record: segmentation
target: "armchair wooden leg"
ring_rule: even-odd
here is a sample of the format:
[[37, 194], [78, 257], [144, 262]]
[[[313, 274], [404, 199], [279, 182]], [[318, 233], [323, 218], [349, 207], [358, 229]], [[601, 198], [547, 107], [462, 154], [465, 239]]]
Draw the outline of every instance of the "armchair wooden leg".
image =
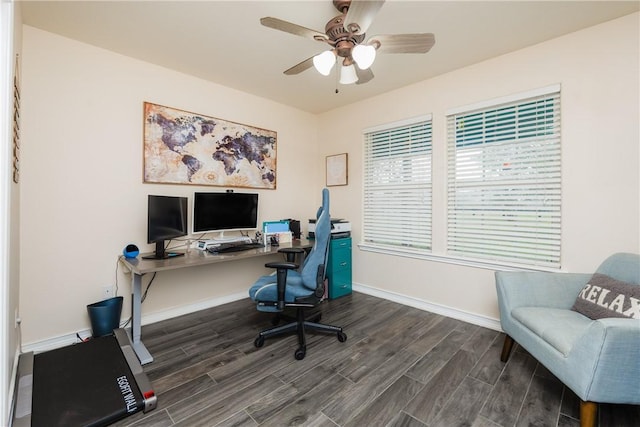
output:
[[505, 335], [502, 352], [501, 353], [500, 360], [503, 362], [507, 362], [508, 359], [514, 343], [514, 341], [509, 335]]
[[586, 401], [587, 402], [580, 400], [580, 427], [596, 427], [596, 420], [598, 405], [596, 402]]

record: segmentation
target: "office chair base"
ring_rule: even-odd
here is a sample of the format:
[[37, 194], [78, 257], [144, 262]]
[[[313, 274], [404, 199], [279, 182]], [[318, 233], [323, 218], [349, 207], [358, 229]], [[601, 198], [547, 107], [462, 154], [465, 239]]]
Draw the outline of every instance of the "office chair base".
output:
[[[305, 320], [303, 310], [299, 309], [297, 315], [297, 320], [287, 324], [270, 328], [260, 332], [254, 341], [255, 347], [259, 348], [264, 345], [264, 339], [285, 334], [296, 332], [298, 336], [299, 345], [294, 354], [296, 360], [302, 360], [306, 355], [306, 345], [305, 330], [313, 330], [323, 332], [335, 333], [339, 342], [345, 342], [347, 338], [341, 327], [318, 323], [314, 321]], [[319, 320], [321, 314], [316, 314], [312, 320]]]
[[[283, 313], [276, 313], [272, 319], [270, 323], [274, 326], [276, 326], [281, 322], [279, 321], [294, 322], [296, 321], [296, 317], [295, 316], [291, 316]], [[320, 322], [322, 316], [322, 312], [317, 312], [312, 318], [308, 319], [309, 321], [318, 323], [319, 322]]]

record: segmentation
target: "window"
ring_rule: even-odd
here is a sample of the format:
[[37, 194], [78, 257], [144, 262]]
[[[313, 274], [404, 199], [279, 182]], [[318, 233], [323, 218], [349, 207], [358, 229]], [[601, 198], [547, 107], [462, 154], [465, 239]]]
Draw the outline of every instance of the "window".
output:
[[449, 112], [447, 118], [448, 152], [447, 253], [452, 256], [474, 260], [552, 268], [560, 268], [561, 219], [560, 87], [555, 86], [489, 106], [484, 106]]
[[431, 145], [432, 135], [431, 117], [427, 116], [400, 123], [394, 123], [365, 131], [364, 172], [363, 242], [373, 246], [422, 252], [428, 252], [431, 248]]

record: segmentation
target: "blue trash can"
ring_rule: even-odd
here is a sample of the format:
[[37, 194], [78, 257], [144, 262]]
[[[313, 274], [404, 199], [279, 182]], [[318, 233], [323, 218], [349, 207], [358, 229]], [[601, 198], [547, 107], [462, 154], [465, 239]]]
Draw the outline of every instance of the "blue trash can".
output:
[[119, 327], [119, 324], [122, 310], [123, 298], [124, 297], [120, 296], [107, 299], [102, 301], [87, 305], [87, 309], [89, 316], [93, 333], [93, 337], [99, 337], [112, 334], [113, 330]]

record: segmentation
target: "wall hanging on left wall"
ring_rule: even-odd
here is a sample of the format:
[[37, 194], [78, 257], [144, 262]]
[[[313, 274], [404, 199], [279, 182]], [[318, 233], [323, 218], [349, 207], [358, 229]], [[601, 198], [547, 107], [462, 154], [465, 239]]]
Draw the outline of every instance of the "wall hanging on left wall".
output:
[[19, 183], [19, 171], [20, 149], [20, 90], [19, 67], [19, 56], [16, 54], [14, 72], [14, 80], [13, 91], [14, 95], [13, 104], [13, 109], [14, 111], [13, 118], [13, 180], [16, 184]]
[[276, 132], [146, 102], [144, 106], [144, 183], [188, 184], [271, 189], [276, 189], [276, 148], [277, 136]]

